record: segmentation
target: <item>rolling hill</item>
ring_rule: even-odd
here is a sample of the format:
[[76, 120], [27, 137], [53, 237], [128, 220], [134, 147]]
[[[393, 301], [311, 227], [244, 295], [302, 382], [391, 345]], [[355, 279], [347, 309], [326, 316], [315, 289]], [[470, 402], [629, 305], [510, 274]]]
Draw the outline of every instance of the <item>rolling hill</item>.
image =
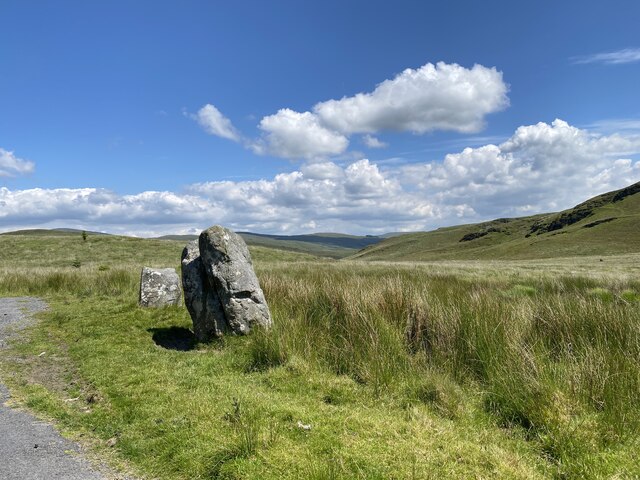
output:
[[[390, 236], [398, 234], [389, 234], [385, 236], [359, 236], [336, 233], [322, 233], [302, 235], [279, 235], [261, 234], [249, 232], [238, 232], [249, 246], [266, 248], [336, 259], [343, 258], [353, 254], [364, 247], [375, 244]], [[19, 236], [54, 236], [58, 237], [63, 236], [76, 237], [81, 235], [82, 229], [57, 228], [55, 229], [29, 229], [0, 233], [0, 235]], [[185, 243], [199, 237], [196, 235], [165, 235], [154, 239], [157, 240], [171, 240]], [[90, 236], [101, 235], [110, 235], [106, 233], [87, 231]]]
[[633, 253], [640, 252], [640, 181], [625, 188], [594, 197], [570, 209], [560, 212], [517, 218], [502, 218], [487, 222], [442, 228], [433, 231], [408, 234], [389, 238], [377, 244], [365, 248], [349, 258], [361, 260], [382, 261], [419, 261], [465, 259], [525, 259]]
[[[380, 236], [359, 236], [331, 233], [321, 233], [305, 235], [273, 235], [248, 232], [238, 232], [250, 246], [281, 250], [337, 259], [344, 258], [359, 260], [384, 261], [478, 260], [483, 259], [526, 259], [635, 253], [640, 252], [640, 181], [627, 187], [591, 198], [570, 209], [559, 212], [516, 218], [501, 218], [487, 222], [440, 228], [434, 231], [405, 234], [391, 234]], [[10, 231], [0, 235], [42, 236], [46, 235], [67, 236], [80, 236], [81, 230], [66, 229]], [[198, 237], [194, 235], [167, 235], [157, 239], [185, 242]], [[107, 235], [96, 232], [86, 232], [90, 235]]]
[[[341, 258], [351, 255], [363, 248], [383, 241], [383, 237], [373, 236], [358, 236], [335, 233], [322, 233], [302, 235], [280, 235], [260, 234], [249, 232], [237, 232], [249, 246], [259, 246], [309, 254], [322, 257]], [[158, 238], [165, 240], [178, 240], [187, 241], [197, 239], [197, 235], [169, 235]]]
[[[54, 229], [26, 229], [0, 233], [0, 235], [9, 235], [32, 236], [49, 236], [53, 235], [58, 236], [80, 236], [84, 230], [67, 228], [56, 228]], [[106, 233], [86, 230], [87, 235], [110, 235]]]

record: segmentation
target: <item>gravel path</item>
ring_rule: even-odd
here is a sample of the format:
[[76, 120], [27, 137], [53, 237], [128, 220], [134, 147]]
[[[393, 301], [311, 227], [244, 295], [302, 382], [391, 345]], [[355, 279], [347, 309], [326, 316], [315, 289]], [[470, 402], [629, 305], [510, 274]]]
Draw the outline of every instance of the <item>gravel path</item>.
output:
[[[5, 480], [105, 480], [109, 478], [93, 469], [87, 461], [81, 458], [78, 445], [65, 439], [49, 424], [39, 421], [30, 414], [10, 408], [4, 404], [9, 399], [9, 393], [4, 385], [0, 382], [0, 479]], [[18, 331], [33, 322], [32, 314], [47, 309], [45, 302], [36, 298], [22, 297], [24, 298], [0, 298], [0, 348], [4, 348], [9, 337], [17, 334]]]

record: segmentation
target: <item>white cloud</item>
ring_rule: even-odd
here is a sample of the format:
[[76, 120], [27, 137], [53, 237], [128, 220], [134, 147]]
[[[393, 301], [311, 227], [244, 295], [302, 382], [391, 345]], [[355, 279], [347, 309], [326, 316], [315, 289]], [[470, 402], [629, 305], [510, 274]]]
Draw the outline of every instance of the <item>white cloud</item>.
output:
[[304, 174], [305, 178], [320, 180], [338, 180], [344, 177], [344, 170], [333, 162], [318, 162], [314, 163], [302, 164], [300, 171]]
[[14, 176], [27, 174], [33, 172], [35, 168], [35, 164], [33, 162], [16, 157], [12, 151], [7, 151], [0, 147], [0, 177], [14, 177]]
[[388, 146], [388, 144], [371, 135], [367, 134], [362, 137], [363, 142], [367, 147], [372, 148], [384, 148]]
[[[477, 132], [483, 128], [485, 115], [507, 108], [509, 101], [507, 95], [508, 87], [502, 79], [502, 72], [476, 64], [470, 70], [459, 65], [440, 62], [435, 65], [428, 63], [417, 69], [407, 69], [392, 79], [383, 81], [371, 92], [357, 94], [351, 97], [317, 103], [311, 111], [299, 112], [284, 107], [274, 114], [263, 117], [257, 127], [263, 132], [257, 140], [244, 142], [246, 146], [259, 155], [272, 155], [290, 159], [321, 160], [344, 153], [349, 145], [349, 137], [357, 133], [368, 134], [363, 137], [364, 144], [370, 148], [380, 148], [387, 145], [371, 135], [386, 130], [409, 132], [420, 134], [436, 130], [448, 130], [460, 132]], [[237, 141], [243, 140], [230, 121], [212, 105], [206, 104], [196, 115], [192, 115], [208, 133]]]
[[253, 145], [253, 150], [260, 155], [264, 153], [291, 159], [314, 159], [343, 153], [348, 146], [349, 142], [345, 136], [322, 126], [315, 115], [309, 112], [300, 113], [285, 108], [272, 115], [264, 117], [258, 126], [264, 133], [263, 139]]
[[388, 177], [367, 160], [361, 160], [342, 168], [330, 163], [307, 165], [300, 171], [276, 175], [273, 180], [266, 180], [239, 182], [209, 182], [193, 185], [189, 190], [190, 194], [204, 197], [216, 204], [224, 204], [229, 214], [223, 219], [226, 223], [239, 229], [255, 229], [288, 233], [299, 233], [302, 225], [315, 225], [318, 230], [327, 231], [364, 232], [380, 232], [405, 228], [417, 222], [425, 226], [426, 214], [433, 215], [435, 210], [428, 202], [417, 199], [403, 191], [397, 181]]
[[638, 62], [640, 61], [640, 48], [626, 48], [617, 51], [593, 54], [583, 56], [573, 57], [573, 63], [578, 64], [600, 63], [607, 64], [624, 64]]
[[86, 188], [32, 189], [12, 191], [6, 188], [0, 188], [0, 231], [8, 231], [24, 228], [52, 228], [63, 227], [87, 229], [134, 235], [150, 236], [163, 234], [168, 232], [189, 233], [195, 225], [212, 221], [220, 214], [218, 207], [199, 197], [169, 192], [146, 191], [135, 195], [119, 195], [106, 189]]
[[239, 133], [228, 118], [223, 115], [214, 105], [206, 104], [195, 115], [191, 115], [207, 133], [234, 141], [240, 141], [241, 137]]
[[605, 133], [610, 134], [615, 132], [629, 134], [640, 133], [640, 119], [636, 118], [616, 118], [612, 119], [601, 120], [590, 124], [584, 127], [595, 130], [601, 133]]
[[379, 170], [376, 164], [371, 164], [367, 159], [363, 159], [348, 166], [345, 170], [345, 190], [350, 196], [354, 196], [362, 198], [383, 198], [400, 190], [400, 186], [393, 180], [387, 179]]
[[640, 162], [627, 158], [640, 152], [640, 135], [598, 135], [572, 126], [561, 120], [556, 120], [550, 124], [542, 123], [519, 127], [512, 137], [499, 145], [488, 145], [477, 148], [466, 148], [461, 152], [447, 155], [443, 162], [413, 165], [401, 167], [399, 175], [405, 185], [414, 184], [417, 188], [435, 192], [438, 199], [445, 204], [471, 203], [479, 218], [490, 218], [498, 216], [519, 215], [523, 212], [544, 212], [567, 208], [593, 195], [625, 186], [640, 179]]
[[449, 130], [461, 132], [476, 132], [483, 128], [485, 115], [508, 107], [507, 87], [502, 78], [502, 72], [476, 64], [470, 70], [459, 65], [440, 62], [435, 65], [428, 63], [417, 69], [407, 69], [392, 79], [383, 81], [371, 93], [359, 93], [354, 96], [319, 103], [313, 109], [325, 125], [346, 134], [359, 133], [373, 133], [386, 130], [399, 131], [408, 131], [420, 134], [435, 130]]
[[499, 217], [528, 215], [568, 208], [594, 195], [626, 186], [640, 180], [640, 135], [604, 135], [577, 128], [561, 120], [520, 127], [505, 142], [466, 149], [445, 156], [441, 161], [407, 165], [388, 164], [383, 167], [362, 159], [343, 166], [328, 161], [305, 163], [298, 170], [255, 181], [214, 181], [191, 185], [184, 193], [146, 191], [135, 195], [121, 195], [102, 189], [37, 189], [13, 191], [0, 187], [0, 223], [2, 230], [32, 227], [71, 227], [141, 235], [157, 235], [165, 233], [193, 233], [218, 222], [235, 229], [294, 234], [311, 230], [368, 233], [430, 229], [441, 226], [485, 220]]

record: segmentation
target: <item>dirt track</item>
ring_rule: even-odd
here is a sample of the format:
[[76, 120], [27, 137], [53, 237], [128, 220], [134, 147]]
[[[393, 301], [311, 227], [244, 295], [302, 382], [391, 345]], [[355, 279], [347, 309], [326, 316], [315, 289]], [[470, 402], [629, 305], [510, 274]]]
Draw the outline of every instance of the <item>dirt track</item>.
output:
[[[106, 480], [108, 477], [92, 468], [88, 461], [81, 457], [79, 447], [72, 442], [63, 438], [50, 424], [40, 421], [28, 413], [14, 409], [6, 405], [10, 396], [6, 387], [0, 382], [0, 479], [5, 480]], [[15, 335], [22, 329], [33, 322], [33, 314], [46, 309], [47, 305], [40, 299], [28, 297], [21, 298], [0, 298], [0, 348], [4, 348], [9, 337]]]

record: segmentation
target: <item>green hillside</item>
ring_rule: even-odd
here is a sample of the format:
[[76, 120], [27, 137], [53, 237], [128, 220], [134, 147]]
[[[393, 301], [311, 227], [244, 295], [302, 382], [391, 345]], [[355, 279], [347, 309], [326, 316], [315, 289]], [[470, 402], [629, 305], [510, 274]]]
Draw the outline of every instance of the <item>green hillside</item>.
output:
[[[57, 228], [55, 229], [27, 229], [8, 232], [0, 233], [0, 235], [37, 236], [49, 236], [53, 235], [58, 236], [80, 236], [84, 230], [77, 229], [63, 228]], [[101, 232], [88, 231], [84, 231], [89, 235], [109, 235]]]
[[393, 237], [359, 251], [351, 259], [391, 261], [412, 261], [458, 259], [525, 259], [595, 255], [607, 255], [640, 252], [640, 182], [628, 187], [592, 198], [570, 209], [561, 212], [509, 219], [499, 219], [482, 223], [442, 228], [429, 232], [415, 233]]
[[[258, 234], [249, 232], [238, 232], [248, 245], [254, 248], [261, 247], [268, 250], [277, 250], [316, 257], [321, 257], [337, 259], [346, 257], [355, 253], [362, 248], [380, 242], [384, 237], [370, 236], [358, 236], [335, 233], [323, 233], [291, 236], [281, 235]], [[30, 229], [1, 233], [0, 235], [23, 237], [60, 237], [81, 238], [82, 230], [61, 228], [57, 229]], [[198, 239], [198, 235], [166, 235], [150, 241], [165, 241], [176, 242], [181, 249], [188, 241]], [[87, 231], [88, 236], [112, 236], [104, 233]], [[117, 237], [123, 239], [130, 237]]]
[[[73, 267], [92, 270], [107, 270], [113, 266], [127, 267], [133, 265], [140, 267], [144, 265], [154, 267], [179, 267], [182, 250], [186, 242], [179, 240], [168, 240], [148, 239], [111, 235], [89, 235], [85, 242], [79, 233], [73, 234], [64, 231], [42, 230], [35, 234], [31, 230], [0, 235], [0, 265], [10, 264], [23, 268], [60, 268]], [[255, 262], [300, 262], [321, 260], [316, 257], [308, 254], [256, 245], [249, 245], [252, 258]], [[17, 259], [15, 253], [20, 252]]]
[[[336, 233], [322, 233], [302, 235], [282, 235], [260, 234], [249, 232], [237, 232], [249, 246], [260, 246], [264, 247], [308, 254], [316, 256], [334, 258], [342, 258], [353, 254], [360, 249], [380, 242], [384, 238], [375, 236], [358, 236]], [[185, 242], [197, 238], [197, 235], [168, 235], [159, 238], [163, 240], [180, 240]]]
[[353, 254], [362, 248], [380, 242], [381, 238], [377, 237], [363, 236], [354, 236], [341, 234], [329, 233], [291, 236], [258, 234], [247, 232], [239, 232], [248, 245], [261, 246], [305, 253], [318, 256], [334, 258], [342, 258]]

